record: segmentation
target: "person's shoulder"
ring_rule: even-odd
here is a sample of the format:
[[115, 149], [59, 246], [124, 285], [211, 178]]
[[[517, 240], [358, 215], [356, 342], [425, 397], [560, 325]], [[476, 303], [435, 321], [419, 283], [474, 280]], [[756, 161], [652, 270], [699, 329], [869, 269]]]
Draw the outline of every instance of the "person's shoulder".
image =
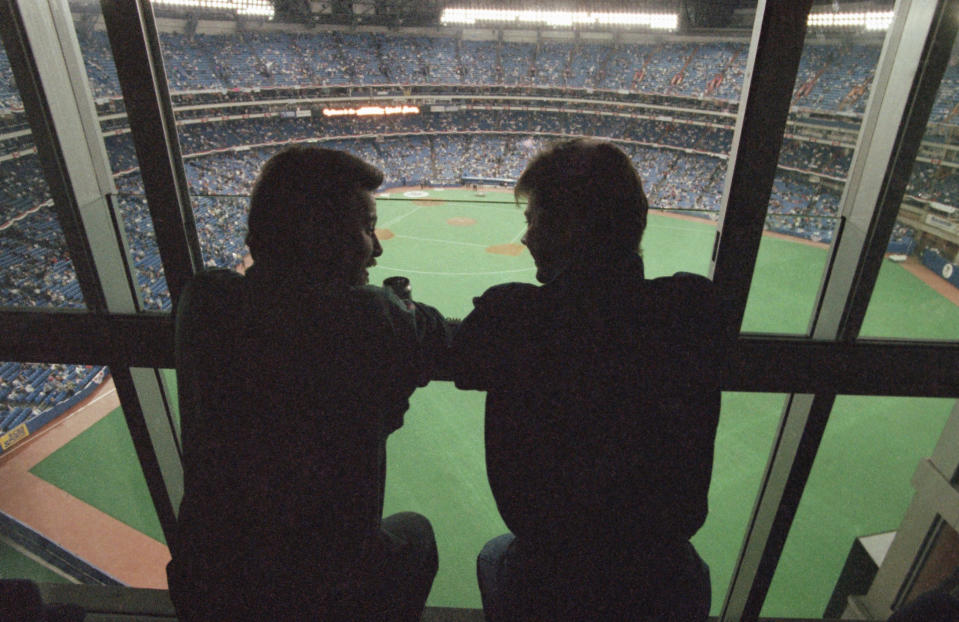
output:
[[181, 295], [179, 306], [179, 311], [207, 309], [211, 307], [218, 307], [231, 302], [243, 281], [244, 277], [235, 271], [224, 269], [208, 269], [197, 273], [188, 281]]
[[188, 282], [196, 287], [227, 287], [237, 283], [245, 277], [236, 271], [223, 268], [209, 268], [196, 273]]
[[538, 286], [526, 283], [511, 282], [493, 286], [486, 290], [481, 296], [474, 298], [474, 305], [477, 308], [490, 307], [513, 304], [519, 301], [529, 300], [535, 297], [540, 289]]
[[649, 280], [648, 285], [657, 296], [675, 297], [679, 303], [688, 298], [700, 298], [704, 300], [716, 299], [717, 290], [713, 281], [704, 276], [687, 272], [678, 272], [673, 275]]
[[711, 279], [694, 273], [679, 272], [671, 276], [653, 279], [648, 282], [656, 308], [673, 322], [683, 325], [690, 323], [698, 324], [702, 330], [709, 332], [719, 332], [723, 323], [723, 308], [718, 289]]
[[707, 277], [699, 274], [688, 272], [676, 272], [671, 276], [659, 277], [655, 279], [651, 279], [650, 282], [665, 285], [672, 285], [691, 288], [695, 287], [707, 289], [714, 287], [713, 281]]

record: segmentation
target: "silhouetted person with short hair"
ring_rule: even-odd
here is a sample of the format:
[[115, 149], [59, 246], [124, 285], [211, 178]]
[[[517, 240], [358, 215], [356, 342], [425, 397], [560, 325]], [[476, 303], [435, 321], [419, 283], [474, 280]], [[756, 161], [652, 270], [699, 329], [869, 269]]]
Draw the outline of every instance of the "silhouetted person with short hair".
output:
[[541, 286], [513, 282], [493, 287], [480, 296], [454, 336], [453, 369], [457, 387], [487, 391], [485, 429], [487, 472], [498, 509], [511, 532], [490, 541], [478, 556], [478, 574], [484, 609], [489, 620], [705, 620], [711, 603], [708, 568], [688, 541], [704, 522], [720, 404], [719, 377], [720, 307], [710, 280], [689, 273], [646, 281], [639, 246], [649, 208], [638, 176], [627, 155], [609, 142], [579, 139], [557, 143], [534, 157], [516, 184], [517, 197], [527, 197], [525, 244], [533, 257]]
[[382, 172], [346, 152], [295, 145], [279, 152], [264, 165], [251, 193], [248, 243], [254, 262], [244, 276], [225, 270], [202, 271], [186, 287], [177, 306], [176, 360], [181, 415], [185, 490], [168, 572], [171, 595], [181, 620], [418, 620], [437, 569], [436, 544], [430, 523], [420, 515], [404, 512], [382, 520], [387, 436], [402, 425], [410, 394], [429, 380], [431, 367], [448, 343], [446, 323], [436, 309], [417, 303], [407, 304], [390, 291], [367, 285], [368, 271], [382, 251], [374, 232], [376, 213], [372, 192], [382, 181]]

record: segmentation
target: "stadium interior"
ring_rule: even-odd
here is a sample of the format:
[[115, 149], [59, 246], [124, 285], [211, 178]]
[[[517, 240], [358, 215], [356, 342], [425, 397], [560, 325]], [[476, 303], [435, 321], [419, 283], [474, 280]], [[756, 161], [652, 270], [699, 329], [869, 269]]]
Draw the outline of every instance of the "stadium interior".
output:
[[[633, 158], [659, 226], [699, 238], [664, 273], [690, 268], [715, 280], [729, 312], [730, 357], [723, 371], [723, 418], [734, 422], [740, 395], [772, 403], [765, 435], [745, 424], [728, 434], [758, 460], [748, 474], [735, 475], [743, 456], [717, 447], [716, 470], [751, 482], [745, 495], [714, 481], [710, 500], [737, 506], [737, 521], [709, 526], [731, 542], [713, 568], [714, 619], [881, 619], [951, 577], [959, 564], [959, 50], [959, 0], [720, 0], [465, 2], [430, 0], [0, 0], [0, 367], [0, 578], [37, 581], [45, 603], [75, 603], [94, 613], [131, 619], [174, 619], [163, 585], [138, 575], [136, 553], [111, 546], [130, 525], [88, 526], [70, 511], [78, 493], [49, 492], [39, 457], [22, 470], [16, 465], [63, 435], [54, 451], [82, 434], [68, 431], [94, 403], [114, 405], [152, 521], [159, 524], [150, 576], [161, 573], [182, 490], [171, 311], [186, 280], [203, 267], [241, 268], [250, 262], [244, 242], [247, 196], [259, 166], [283, 144], [306, 142], [352, 151], [385, 171], [380, 222], [395, 222], [398, 241], [381, 223], [386, 265], [392, 250], [430, 255], [429, 265], [453, 264], [423, 233], [405, 232], [386, 210], [474, 201], [514, 209], [511, 186], [535, 150], [560, 137], [593, 136], [613, 140]], [[482, 620], [475, 595], [460, 596], [465, 579], [452, 577], [448, 592], [435, 591], [423, 620]], [[800, 279], [774, 244], [815, 254]], [[800, 553], [810, 538], [836, 553], [827, 565]], [[429, 267], [406, 270], [428, 293], [449, 286], [428, 284]], [[453, 315], [483, 288], [465, 279]], [[523, 273], [503, 259], [487, 285]], [[819, 591], [798, 587], [804, 575], [818, 575]], [[893, 519], [860, 520], [886, 506]], [[655, 257], [659, 242], [644, 242], [644, 256]], [[849, 437], [861, 440], [863, 451], [843, 447]], [[97, 542], [95, 553], [76, 548], [83, 540]]]

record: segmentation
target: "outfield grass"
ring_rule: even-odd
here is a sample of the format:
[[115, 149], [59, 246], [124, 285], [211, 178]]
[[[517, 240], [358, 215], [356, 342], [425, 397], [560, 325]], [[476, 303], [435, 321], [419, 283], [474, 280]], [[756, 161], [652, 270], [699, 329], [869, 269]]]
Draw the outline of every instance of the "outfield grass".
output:
[[[930, 453], [954, 400], [839, 397], [764, 610], [764, 615], [820, 617], [854, 537], [896, 528], [913, 493], [908, 482], [919, 459]], [[437, 533], [441, 567], [429, 599], [433, 606], [479, 607], [474, 562], [482, 543], [504, 530], [485, 478], [482, 432], [483, 393], [456, 391], [449, 383], [435, 382], [414, 394], [404, 427], [390, 438], [385, 511], [415, 510], [429, 516]], [[534, 268], [529, 254], [499, 255], [486, 252], [486, 246], [517, 242], [524, 229], [522, 213], [507, 194], [490, 194], [483, 203], [471, 191], [430, 192], [430, 197], [450, 200], [444, 205], [417, 204], [407, 198], [378, 200], [379, 227], [395, 235], [383, 242], [384, 255], [370, 275], [373, 282], [398, 273], [411, 278], [415, 298], [434, 304], [450, 317], [463, 317], [471, 308], [471, 300], [488, 286], [508, 280], [534, 282]], [[784, 404], [783, 394], [724, 393], [707, 523], [693, 541], [712, 569], [714, 614], [722, 603]], [[144, 532], [163, 541], [121, 413], [116, 411], [33, 469], [36, 474]], [[743, 326], [745, 330], [805, 334], [827, 256], [827, 249], [771, 237], [763, 238]], [[959, 309], [898, 265], [885, 261], [862, 332], [876, 336], [958, 338]], [[706, 274], [715, 233], [715, 225], [651, 214], [643, 249], [648, 276], [656, 277], [680, 270]]]

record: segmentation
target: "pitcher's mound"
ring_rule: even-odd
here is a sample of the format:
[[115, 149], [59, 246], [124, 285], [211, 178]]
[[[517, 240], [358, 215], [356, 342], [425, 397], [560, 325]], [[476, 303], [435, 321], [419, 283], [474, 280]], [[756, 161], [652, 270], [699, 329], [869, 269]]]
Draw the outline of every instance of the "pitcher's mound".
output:
[[452, 217], [447, 220], [447, 224], [454, 226], [468, 226], [475, 225], [476, 223], [475, 219], [464, 217]]
[[486, 248], [486, 252], [494, 254], [498, 254], [512, 256], [517, 256], [523, 252], [525, 248], [523, 244], [510, 243], [506, 244], [494, 245]]
[[438, 206], [446, 204], [444, 200], [438, 199], [425, 198], [423, 199], [416, 199], [412, 201], [414, 205], [421, 206]]
[[388, 229], [375, 229], [374, 233], [378, 239], [382, 241], [390, 239], [394, 237], [394, 233]]

